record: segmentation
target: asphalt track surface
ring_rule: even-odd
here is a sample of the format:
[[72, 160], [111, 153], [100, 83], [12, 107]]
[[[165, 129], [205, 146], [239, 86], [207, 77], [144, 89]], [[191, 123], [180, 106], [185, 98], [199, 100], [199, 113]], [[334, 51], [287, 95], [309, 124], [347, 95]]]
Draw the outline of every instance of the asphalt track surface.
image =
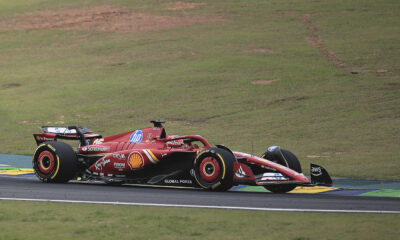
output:
[[7, 176], [0, 176], [0, 200], [32, 200], [47, 201], [113, 204], [155, 206], [189, 207], [204, 208], [239, 209], [256, 210], [287, 211], [322, 212], [343, 212], [400, 213], [400, 198], [349, 196], [342, 196], [318, 194], [280, 194], [249, 192], [212, 192], [195, 189], [180, 189], [145, 187], [135, 186], [112, 186], [96, 183], [84, 183], [74, 182], [66, 184], [49, 184], [43, 183], [32, 177], [26, 178]]

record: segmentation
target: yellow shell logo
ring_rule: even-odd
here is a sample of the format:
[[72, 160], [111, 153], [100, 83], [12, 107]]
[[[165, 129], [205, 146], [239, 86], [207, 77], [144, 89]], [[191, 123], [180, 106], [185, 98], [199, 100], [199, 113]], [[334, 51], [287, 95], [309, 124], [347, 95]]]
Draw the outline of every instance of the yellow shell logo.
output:
[[131, 167], [131, 168], [135, 169], [143, 167], [143, 166], [144, 163], [143, 158], [139, 153], [135, 152], [136, 153], [132, 153], [129, 157], [129, 164]]

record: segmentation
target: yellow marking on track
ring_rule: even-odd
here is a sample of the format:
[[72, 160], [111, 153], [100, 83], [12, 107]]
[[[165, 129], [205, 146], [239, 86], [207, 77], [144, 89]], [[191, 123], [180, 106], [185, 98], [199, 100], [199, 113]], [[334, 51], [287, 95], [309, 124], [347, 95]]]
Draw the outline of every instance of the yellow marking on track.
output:
[[34, 170], [33, 169], [23, 168], [16, 168], [18, 169], [5, 170], [1, 170], [0, 168], [0, 175], [16, 175], [27, 174], [34, 173]]
[[0, 164], [0, 167], [4, 167], [11, 166], [11, 165], [4, 164]]
[[325, 187], [321, 186], [305, 187], [300, 186], [298, 187], [297, 187], [293, 190], [288, 193], [302, 193], [311, 194], [324, 192], [339, 189], [336, 187]]

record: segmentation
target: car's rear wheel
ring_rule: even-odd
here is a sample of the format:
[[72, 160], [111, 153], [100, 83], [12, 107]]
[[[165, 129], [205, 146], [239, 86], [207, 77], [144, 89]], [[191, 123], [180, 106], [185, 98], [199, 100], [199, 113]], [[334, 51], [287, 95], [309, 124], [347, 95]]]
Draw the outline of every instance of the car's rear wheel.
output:
[[[283, 159], [278, 157], [269, 155], [268, 152], [265, 153], [261, 156], [264, 158], [272, 161], [289, 168], [299, 173], [301, 173], [302, 172], [301, 165], [297, 157], [291, 152], [287, 150], [281, 149], [282, 154], [284, 158]], [[280, 184], [278, 185], [272, 185], [264, 186], [266, 189], [274, 193], [285, 193], [290, 191], [297, 187], [296, 186], [296, 185], [289, 184], [285, 185]]]
[[49, 142], [46, 142], [38, 146], [38, 147], [33, 157], [33, 168], [37, 177], [43, 182], [54, 183], [62, 183], [67, 182], [72, 179], [76, 175], [78, 162], [76, 155], [71, 146], [62, 142], [58, 142], [53, 141]]
[[224, 149], [218, 148], [210, 148], [200, 152], [194, 161], [194, 177], [197, 183], [203, 188], [209, 190], [220, 191], [224, 191], [228, 190], [232, 187], [233, 181], [233, 165], [235, 158], [233, 154], [228, 151]]

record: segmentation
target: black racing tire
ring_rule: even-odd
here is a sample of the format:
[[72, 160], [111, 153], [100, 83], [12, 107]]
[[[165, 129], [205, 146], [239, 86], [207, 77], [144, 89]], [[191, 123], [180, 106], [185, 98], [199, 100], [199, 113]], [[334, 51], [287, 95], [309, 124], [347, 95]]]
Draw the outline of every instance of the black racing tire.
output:
[[204, 189], [214, 191], [227, 191], [232, 187], [233, 183], [233, 165], [236, 159], [234, 155], [228, 151], [224, 149], [218, 148], [210, 148], [200, 152], [195, 159], [193, 167], [194, 171], [193, 175], [198, 185]]
[[[268, 152], [265, 153], [261, 156], [264, 158], [275, 162], [279, 164], [287, 167], [299, 173], [302, 173], [301, 165], [297, 157], [291, 152], [287, 150], [281, 149], [281, 151], [285, 159], [276, 158], [271, 160], [268, 156]], [[296, 185], [286, 184], [288, 185], [274, 185], [264, 186], [266, 189], [274, 193], [286, 193], [296, 188]]]
[[75, 177], [78, 167], [78, 162], [76, 154], [73, 150], [71, 146], [67, 144], [62, 142], [50, 141], [51, 142], [46, 142], [38, 146], [34, 155], [32, 164], [35, 173], [38, 178], [42, 181], [48, 183], [64, 183], [70, 180]]

